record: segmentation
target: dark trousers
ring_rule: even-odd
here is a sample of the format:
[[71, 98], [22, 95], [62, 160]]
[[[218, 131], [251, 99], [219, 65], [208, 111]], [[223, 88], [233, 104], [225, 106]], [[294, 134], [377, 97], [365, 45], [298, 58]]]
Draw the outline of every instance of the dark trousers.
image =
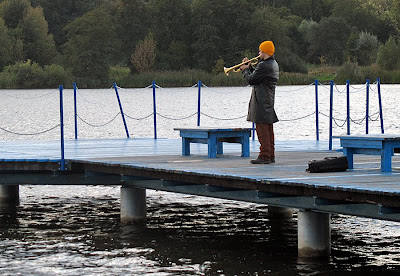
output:
[[262, 124], [256, 123], [256, 131], [260, 144], [260, 149], [259, 158], [268, 159], [274, 158], [275, 156], [274, 137], [273, 124]]

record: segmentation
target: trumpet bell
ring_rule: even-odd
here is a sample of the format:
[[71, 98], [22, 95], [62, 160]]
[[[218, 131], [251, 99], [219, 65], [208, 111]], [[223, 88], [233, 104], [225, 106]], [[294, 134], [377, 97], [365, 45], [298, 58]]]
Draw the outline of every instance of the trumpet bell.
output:
[[229, 69], [231, 68], [224, 67], [224, 74], [225, 72], [226, 76], [230, 76], [229, 75], [230, 70]]

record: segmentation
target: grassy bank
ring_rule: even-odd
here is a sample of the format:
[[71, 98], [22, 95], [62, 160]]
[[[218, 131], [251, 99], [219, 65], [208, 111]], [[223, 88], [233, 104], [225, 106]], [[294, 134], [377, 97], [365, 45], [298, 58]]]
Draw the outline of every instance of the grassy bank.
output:
[[[340, 67], [328, 66], [309, 66], [308, 74], [281, 72], [278, 85], [307, 85], [314, 82], [316, 78], [322, 83], [328, 83], [331, 79], [337, 84], [345, 84], [348, 78], [352, 84], [361, 83], [365, 83], [366, 79], [373, 81], [380, 77], [382, 83], [392, 84], [395, 83], [400, 83], [400, 70], [392, 71], [383, 70], [379, 66], [375, 65], [364, 67], [359, 66], [353, 63], [347, 63]], [[119, 69], [114, 68], [112, 78], [119, 86], [126, 87], [145, 87], [149, 85], [154, 81], [160, 86], [165, 87], [186, 87], [194, 85], [200, 80], [207, 86], [241, 86], [245, 84], [241, 73], [230, 73], [228, 77], [224, 73], [218, 74], [211, 73], [199, 70], [172, 71], [160, 72], [155, 72], [143, 74], [131, 74], [125, 70], [123, 74], [116, 73]]]
[[[230, 73], [228, 77], [224, 73], [218, 74], [209, 73], [204, 71], [196, 70], [187, 70], [183, 71], [176, 71], [156, 72], [141, 74], [131, 74], [120, 77], [114, 75], [114, 78], [118, 85], [124, 87], [145, 87], [149, 85], [154, 81], [160, 86], [165, 87], [186, 87], [194, 85], [200, 80], [204, 84], [208, 86], [242, 86], [246, 84], [241, 73]], [[306, 74], [298, 74], [281, 72], [280, 77], [279, 85], [304, 84], [308, 84], [314, 81], [312, 78]]]
[[[61, 66], [57, 65], [46, 66], [43, 68], [36, 64], [29, 61], [6, 67], [4, 71], [0, 73], [0, 89], [39, 88], [56, 88], [60, 85], [64, 85], [65, 88], [71, 88], [74, 81], [77, 82], [78, 88], [98, 88], [111, 87], [114, 81], [121, 87], [140, 88], [150, 86], [154, 80], [160, 87], [189, 87], [195, 85], [199, 81], [206, 85], [211, 87], [224, 86], [242, 86], [246, 84], [241, 73], [231, 73], [228, 77], [222, 72], [217, 74], [200, 70], [191, 69], [179, 71], [152, 72], [139, 74], [132, 74], [127, 67], [111, 67], [108, 80], [95, 80], [75, 78]], [[346, 63], [341, 67], [325, 66], [309, 66], [307, 74], [282, 72], [280, 74], [278, 85], [307, 85], [314, 82], [316, 78], [322, 83], [328, 83], [331, 79], [337, 84], [344, 84], [348, 78], [352, 84], [361, 83], [365, 83], [366, 79], [373, 81], [380, 77], [382, 83], [390, 84], [395, 83], [400, 83], [400, 70], [391, 71], [383, 70], [377, 65], [362, 67], [354, 63]]]

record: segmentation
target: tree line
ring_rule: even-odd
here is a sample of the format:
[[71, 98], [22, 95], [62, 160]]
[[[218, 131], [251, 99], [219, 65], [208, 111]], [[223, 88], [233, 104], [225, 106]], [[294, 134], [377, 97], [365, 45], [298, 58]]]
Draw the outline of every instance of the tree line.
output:
[[253, 57], [257, 54], [259, 43], [265, 40], [273, 40], [276, 46], [276, 57], [283, 72], [306, 73], [311, 66], [329, 65], [338, 66], [349, 63], [364, 66], [374, 65], [387, 70], [400, 70], [400, 45], [398, 40], [400, 27], [400, 2], [396, 0], [187, 0], [70, 0], [57, 1], [36, 0], [2, 0], [0, 6], [0, 87], [29, 87], [52, 86], [71, 80], [90, 86], [100, 86], [109, 83], [111, 67], [129, 67], [131, 74], [142, 74], [148, 72], [172, 71], [181, 72], [192, 68], [220, 75], [224, 66], [237, 64], [244, 56]]

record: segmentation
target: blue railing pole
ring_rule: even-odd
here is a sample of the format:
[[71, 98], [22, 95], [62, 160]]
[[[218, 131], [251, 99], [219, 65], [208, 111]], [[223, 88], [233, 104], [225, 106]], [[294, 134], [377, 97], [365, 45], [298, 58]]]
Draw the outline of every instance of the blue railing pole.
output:
[[255, 140], [255, 124], [253, 121], [252, 126], [252, 139]]
[[330, 84], [330, 109], [329, 126], [329, 150], [332, 150], [332, 132], [333, 114], [333, 89], [334, 83], [331, 79]]
[[61, 85], [59, 86], [60, 102], [60, 131], [61, 149], [61, 157], [60, 170], [63, 171], [65, 170], [65, 155], [64, 136], [64, 127], [63, 108], [63, 86]]
[[75, 131], [75, 139], [78, 139], [78, 135], [77, 118], [77, 89], [76, 82], [73, 83], [74, 95], [74, 115]]
[[156, 113], [157, 115], [156, 106], [156, 85], [155, 81], [152, 82], [153, 94], [153, 107], [154, 123], [154, 139], [157, 139], [157, 124]]
[[318, 94], [318, 88], [319, 82], [316, 78], [315, 83], [315, 101], [316, 119], [316, 140], [319, 141], [319, 111]]
[[128, 139], [129, 137], [130, 139], [129, 135], [129, 132], [127, 126], [124, 114], [122, 106], [119, 95], [117, 86], [115, 82], [114, 81], [113, 86], [115, 90], [119, 106], [122, 118], [126, 133]]
[[370, 133], [369, 132], [369, 95], [370, 81], [368, 78], [366, 81], [366, 118], [365, 116], [366, 122], [366, 134]]
[[197, 126], [200, 126], [201, 106], [201, 90], [202, 82], [200, 81], [198, 81], [198, 111], [197, 122]]
[[350, 81], [348, 80], [346, 80], [346, 85], [347, 101], [347, 135], [350, 135]]
[[384, 130], [383, 117], [382, 106], [381, 93], [380, 82], [380, 78], [377, 78], [378, 95], [379, 105], [380, 120], [381, 124], [381, 133], [384, 134]]

